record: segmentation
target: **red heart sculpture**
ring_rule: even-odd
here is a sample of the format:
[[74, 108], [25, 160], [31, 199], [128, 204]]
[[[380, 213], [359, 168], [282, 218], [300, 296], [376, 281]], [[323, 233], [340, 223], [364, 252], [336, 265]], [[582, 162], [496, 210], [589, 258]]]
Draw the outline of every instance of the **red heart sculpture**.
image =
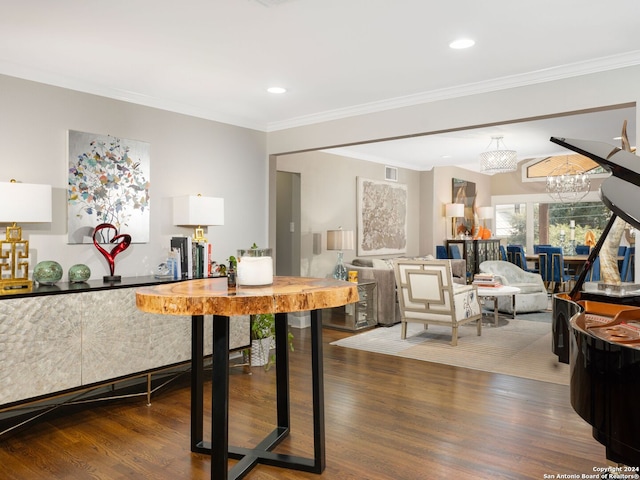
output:
[[[93, 234], [93, 242], [95, 246], [105, 258], [109, 264], [110, 270], [110, 274], [113, 278], [115, 265], [114, 263], [116, 255], [127, 249], [131, 243], [131, 236], [128, 234], [118, 234], [118, 230], [113, 224], [103, 223], [95, 227]], [[115, 245], [110, 252], [100, 246], [96, 238], [97, 233], [104, 229], [113, 229], [115, 232], [114, 236], [108, 241], [111, 243], [115, 243]]]

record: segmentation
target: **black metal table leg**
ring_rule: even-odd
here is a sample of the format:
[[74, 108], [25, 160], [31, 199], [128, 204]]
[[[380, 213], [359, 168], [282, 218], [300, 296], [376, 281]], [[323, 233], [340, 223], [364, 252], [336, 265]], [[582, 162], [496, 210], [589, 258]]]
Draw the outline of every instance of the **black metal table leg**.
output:
[[203, 429], [203, 406], [204, 356], [203, 344], [204, 328], [204, 316], [195, 314], [192, 318], [192, 347], [191, 370], [191, 451], [202, 453]]
[[229, 317], [215, 315], [213, 319], [213, 356], [212, 379], [212, 420], [211, 443], [211, 480], [226, 480], [228, 476], [228, 425], [229, 391]]
[[314, 473], [322, 473], [326, 465], [325, 436], [324, 390], [323, 371], [322, 321], [320, 310], [315, 310], [311, 312], [311, 323], [312, 363], [313, 413], [314, 435]]
[[[212, 443], [203, 441], [203, 358], [204, 354], [203, 345], [204, 332], [202, 316], [192, 316], [192, 385], [191, 438], [192, 452], [211, 454], [211, 478], [216, 480], [241, 479], [258, 463], [321, 474], [325, 467], [324, 394], [322, 356], [322, 324], [320, 310], [311, 311], [311, 359], [312, 375], [314, 455], [312, 459], [271, 452], [290, 433], [289, 353], [287, 313], [276, 314], [276, 387], [277, 427], [254, 448], [233, 447], [228, 445], [229, 417], [229, 317], [214, 316], [213, 321], [212, 413]], [[237, 463], [229, 470], [228, 458], [238, 459]]]
[[290, 405], [289, 382], [289, 364], [288, 321], [288, 317], [286, 313], [279, 313], [275, 315], [276, 343], [276, 389], [277, 411], [277, 424], [279, 428], [288, 432], [290, 427]]

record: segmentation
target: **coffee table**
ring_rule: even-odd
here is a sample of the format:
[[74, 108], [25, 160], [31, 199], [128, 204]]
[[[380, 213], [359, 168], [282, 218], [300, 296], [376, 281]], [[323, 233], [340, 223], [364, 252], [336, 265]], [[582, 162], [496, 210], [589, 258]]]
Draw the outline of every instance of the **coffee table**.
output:
[[516, 306], [515, 295], [520, 292], [520, 288], [511, 286], [502, 286], [500, 287], [478, 287], [478, 296], [484, 305], [485, 300], [492, 299], [494, 302], [494, 326], [498, 326], [498, 317], [499, 317], [497, 305], [497, 298], [501, 296], [512, 296], [513, 314], [513, 318], [516, 319]]

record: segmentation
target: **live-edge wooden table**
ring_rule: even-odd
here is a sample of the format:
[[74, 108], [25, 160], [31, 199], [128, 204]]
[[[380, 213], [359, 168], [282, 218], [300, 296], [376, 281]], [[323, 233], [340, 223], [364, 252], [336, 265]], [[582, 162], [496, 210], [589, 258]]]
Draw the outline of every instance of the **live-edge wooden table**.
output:
[[[357, 284], [337, 280], [299, 277], [275, 277], [272, 285], [257, 287], [239, 287], [229, 290], [225, 278], [201, 279], [141, 288], [136, 291], [136, 304], [139, 309], [151, 313], [192, 316], [191, 429], [191, 451], [211, 455], [211, 478], [218, 480], [242, 478], [259, 463], [321, 474], [325, 466], [324, 399], [321, 309], [341, 306], [358, 301]], [[276, 391], [277, 427], [254, 448], [233, 447], [228, 445], [229, 369], [229, 316], [258, 313], [275, 313], [276, 339]], [[311, 358], [313, 402], [314, 457], [310, 458], [274, 453], [273, 449], [289, 434], [290, 422], [289, 374], [287, 313], [311, 310]], [[212, 419], [210, 443], [203, 440], [203, 400], [204, 364], [203, 359], [204, 315], [213, 315]], [[231, 468], [228, 467], [228, 457], [240, 460]]]

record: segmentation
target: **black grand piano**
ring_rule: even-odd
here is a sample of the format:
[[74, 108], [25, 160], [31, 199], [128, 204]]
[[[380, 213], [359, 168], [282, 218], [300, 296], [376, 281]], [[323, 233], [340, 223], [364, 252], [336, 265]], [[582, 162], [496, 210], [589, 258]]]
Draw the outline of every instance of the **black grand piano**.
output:
[[553, 350], [561, 362], [570, 363], [570, 389], [571, 403], [575, 411], [592, 426], [594, 438], [606, 447], [606, 458], [611, 462], [637, 468], [640, 463], [640, 293], [631, 286], [629, 292], [619, 288], [614, 295], [603, 291], [583, 292], [582, 287], [587, 274], [597, 256], [617, 215], [636, 228], [640, 230], [640, 157], [605, 143], [552, 137], [551, 141], [590, 158], [611, 171], [612, 175], [603, 182], [600, 192], [602, 200], [613, 212], [612, 217], [589, 257], [582, 273], [571, 292], [554, 296], [553, 307]]

